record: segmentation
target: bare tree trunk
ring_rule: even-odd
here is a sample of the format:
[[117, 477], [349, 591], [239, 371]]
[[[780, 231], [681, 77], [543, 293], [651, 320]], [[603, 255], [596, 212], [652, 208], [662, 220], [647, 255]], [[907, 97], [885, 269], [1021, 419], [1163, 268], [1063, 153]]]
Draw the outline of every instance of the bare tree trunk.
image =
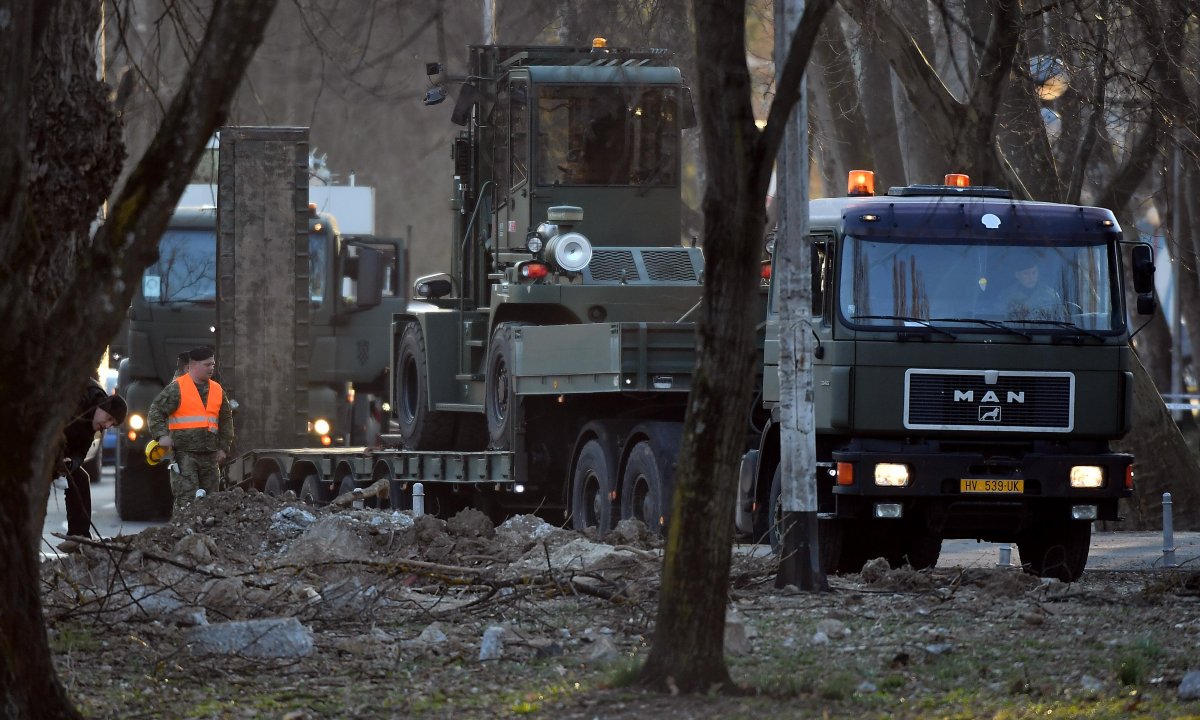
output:
[[697, 341], [699, 360], [690, 395], [663, 572], [663, 582], [652, 650], [642, 673], [643, 682], [665, 688], [670, 683], [682, 692], [701, 692], [733, 685], [722, 653], [732, 535], [733, 494], [731, 482], [741, 450], [735, 427], [747, 413], [752, 396], [754, 349], [752, 299], [757, 285], [753, 269], [758, 260], [765, 217], [761, 200], [749, 201], [754, 189], [744, 184], [756, 171], [758, 136], [750, 100], [750, 77], [745, 65], [744, 6], [741, 2], [696, 2], [700, 111], [709, 173], [703, 204], [705, 220], [704, 244], [708, 277]]
[[789, 114], [799, 98], [802, 77], [822, 18], [833, 0], [809, 0], [791, 47], [763, 133], [757, 131], [751, 103], [751, 82], [745, 59], [745, 3], [720, 0], [695, 0], [701, 122], [709, 171], [703, 206], [705, 216], [706, 292], [697, 329], [698, 360], [688, 405], [664, 563], [662, 587], [651, 651], [639, 678], [645, 685], [674, 692], [701, 692], [732, 687], [723, 652], [737, 464], [744, 449], [744, 420], [751, 402], [754, 376], [757, 272], [765, 217], [764, 203], [772, 166]]
[[41, 616], [37, 548], [52, 464], [65, 422], [85, 378], [94, 370], [106, 343], [116, 330], [142, 270], [156, 258], [156, 243], [202, 149], [224, 111], [274, 6], [266, 0], [218, 0], [184, 91], [179, 94], [160, 133], [114, 205], [110, 221], [92, 238], [88, 228], [118, 175], [123, 154], [115, 112], [109, 104], [107, 87], [96, 81], [93, 44], [98, 18], [93, 0], [34, 3], [0, 1], [0, 13], [11, 20], [0, 25], [0, 45], [6, 61], [0, 106], [6, 142], [0, 144], [0, 184], [13, 179], [2, 199], [10, 211], [0, 216], [0, 315], [6, 318], [6, 330], [0, 337], [0, 431], [8, 449], [0, 477], [0, 549], [0, 714], [8, 718], [78, 718], [55, 674]]

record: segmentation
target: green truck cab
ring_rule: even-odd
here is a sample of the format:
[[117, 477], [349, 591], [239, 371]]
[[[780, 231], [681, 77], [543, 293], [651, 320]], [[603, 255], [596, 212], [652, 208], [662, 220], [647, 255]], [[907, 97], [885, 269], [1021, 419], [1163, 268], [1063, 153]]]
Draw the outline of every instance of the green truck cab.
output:
[[[1122, 271], [1121, 231], [1112, 212], [1100, 208], [1014, 200], [1006, 190], [944, 186], [893, 188], [888, 195], [812, 200], [809, 205], [815, 347], [813, 385], [821, 537], [828, 571], [857, 571], [868, 558], [881, 556], [919, 568], [935, 564], [943, 537], [1017, 543], [1023, 563], [1033, 572], [1072, 581], [1086, 564], [1092, 520], [1118, 520], [1118, 501], [1132, 494], [1132, 456], [1111, 451], [1110, 443], [1130, 429], [1133, 381]], [[737, 522], [740, 530], [776, 534], [770, 520], [779, 515], [778, 308], [770, 308], [765, 339], [764, 407], [774, 414], [757, 447], [743, 461]], [[1135, 245], [1133, 277], [1142, 311], [1152, 312], [1152, 260], [1147, 246]]]
[[[392, 313], [406, 305], [401, 286], [403, 249], [399, 241], [341, 236], [334, 217], [309, 210], [309, 280], [311, 311], [308, 404], [314, 446], [375, 444], [383, 428], [389, 368], [387, 335]], [[216, 262], [217, 209], [210, 207], [178, 208], [159, 242], [159, 260], [145, 271], [128, 312], [127, 356], [120, 361], [118, 386], [129, 405], [129, 414], [118, 440], [115, 489], [118, 514], [123, 520], [142, 520], [170, 516], [171, 502], [166, 466], [148, 466], [143, 453], [148, 440], [146, 412], [162, 388], [176, 376], [178, 354], [199, 345], [216, 346], [218, 284]], [[363, 246], [376, 250], [382, 262], [371, 267], [383, 277], [360, 283], [357, 260]], [[253, 398], [230, 398], [234, 401], [253, 402]]]

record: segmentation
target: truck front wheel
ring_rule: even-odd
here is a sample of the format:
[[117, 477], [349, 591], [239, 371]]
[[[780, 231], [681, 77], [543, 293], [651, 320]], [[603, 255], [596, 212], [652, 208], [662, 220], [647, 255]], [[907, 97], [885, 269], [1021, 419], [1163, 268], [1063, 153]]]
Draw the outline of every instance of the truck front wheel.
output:
[[1070, 521], [1065, 523], [1029, 530], [1017, 543], [1022, 564], [1027, 572], [1043, 577], [1056, 578], [1065, 582], [1073, 582], [1081, 576], [1086, 564], [1090, 548], [1091, 523], [1086, 521]]
[[430, 409], [428, 396], [429, 376], [424, 337], [419, 325], [415, 322], [409, 324], [403, 332], [397, 352], [395, 375], [395, 388], [396, 410], [399, 428], [405, 447], [415, 450], [447, 450], [451, 448], [455, 432], [455, 415]]
[[571, 506], [573, 527], [577, 530], [583, 530], [589, 527], [596, 527], [601, 536], [605, 535], [612, 526], [612, 498], [614, 487], [612, 464], [601, 442], [596, 439], [591, 439], [583, 446], [576, 463], [572, 478], [572, 501]]
[[[851, 522], [834, 518], [818, 519], [818, 548], [824, 571], [828, 574], [847, 572], [857, 572], [861, 567], [861, 562], [856, 569], [848, 570], [843, 567], [845, 558], [854, 554], [854, 537], [848, 535]], [[772, 481], [768, 506], [769, 523], [767, 533], [773, 552], [780, 554], [783, 549], [783, 537], [785, 530], [783, 523], [784, 515], [781, 502], [782, 486], [782, 464], [776, 466]]]

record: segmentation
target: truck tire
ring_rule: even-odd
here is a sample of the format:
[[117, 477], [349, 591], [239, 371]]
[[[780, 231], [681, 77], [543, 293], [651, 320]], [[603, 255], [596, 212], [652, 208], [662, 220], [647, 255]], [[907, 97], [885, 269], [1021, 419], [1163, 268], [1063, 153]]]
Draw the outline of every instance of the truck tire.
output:
[[[941, 538], [932, 536], [922, 530], [913, 529], [901, 531], [900, 552], [896, 562], [892, 562], [893, 567], [902, 567], [907, 565], [916, 571], [935, 567], [939, 558], [942, 542]], [[889, 563], [893, 559], [889, 556]]]
[[286, 486], [281, 473], [277, 470], [270, 473], [264, 481], [263, 489], [263, 493], [272, 497], [277, 497], [283, 494]]
[[602, 537], [612, 528], [612, 496], [614, 489], [613, 464], [607, 451], [598, 439], [590, 439], [582, 448], [572, 474], [572, 494], [571, 511], [573, 528], [579, 531], [594, 526]]
[[324, 505], [327, 501], [323, 499], [322, 487], [316, 474], [311, 474], [305, 477], [301, 487], [300, 500], [305, 503], [310, 505], [317, 506]]
[[490, 448], [503, 450], [511, 447], [517, 407], [513, 378], [511, 372], [511, 363], [513, 356], [513, 329], [523, 324], [517, 323], [501, 323], [493, 333], [489, 343], [485, 382], [485, 413]]
[[1055, 578], [1065, 582], [1073, 582], [1081, 576], [1086, 564], [1089, 553], [1092, 526], [1088, 521], [1069, 521], [1064, 524], [1052, 525], [1029, 531], [1017, 541], [1021, 561], [1026, 572], [1042, 577]]
[[665, 518], [669, 500], [665, 495], [666, 491], [657, 459], [649, 442], [644, 440], [635, 445], [627, 461], [621, 484], [621, 517], [637, 519], [644, 523], [649, 531], [661, 536], [665, 529]]
[[116, 480], [114, 490], [119, 519], [126, 521], [147, 521], [169, 518], [172, 510], [172, 496], [168, 474], [164, 469], [150, 468], [141, 457], [134, 457], [127, 460], [127, 464]]
[[429, 377], [424, 337], [419, 325], [415, 322], [409, 324], [403, 332], [397, 354], [395, 373], [395, 385], [396, 410], [400, 434], [403, 438], [405, 447], [414, 450], [450, 450], [454, 438], [456, 419], [454, 414], [432, 410], [429, 406], [428, 389]]
[[[849, 522], [833, 518], [818, 520], [818, 539], [819, 551], [824, 572], [829, 574], [849, 572], [841, 567]], [[781, 494], [782, 490], [782, 464], [776, 466], [773, 476], [766, 516], [768, 520], [764, 534], [769, 540], [773, 553], [778, 554], [783, 551]], [[858, 568], [850, 572], [856, 572], [862, 567], [860, 562]]]

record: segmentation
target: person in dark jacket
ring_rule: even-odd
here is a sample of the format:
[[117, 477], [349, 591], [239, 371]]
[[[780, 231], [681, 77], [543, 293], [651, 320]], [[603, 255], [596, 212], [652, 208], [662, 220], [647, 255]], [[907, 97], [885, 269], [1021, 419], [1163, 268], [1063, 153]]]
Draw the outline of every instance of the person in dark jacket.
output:
[[[67, 531], [68, 536], [90, 537], [91, 515], [90, 477], [84, 467], [84, 460], [97, 434], [124, 422], [127, 412], [127, 404], [120, 395], [108, 394], [100, 384], [93, 379], [88, 379], [74, 413], [63, 431], [63, 457], [61, 470], [67, 477], [66, 501]], [[67, 540], [58, 547], [66, 553], [78, 549], [78, 542]]]

